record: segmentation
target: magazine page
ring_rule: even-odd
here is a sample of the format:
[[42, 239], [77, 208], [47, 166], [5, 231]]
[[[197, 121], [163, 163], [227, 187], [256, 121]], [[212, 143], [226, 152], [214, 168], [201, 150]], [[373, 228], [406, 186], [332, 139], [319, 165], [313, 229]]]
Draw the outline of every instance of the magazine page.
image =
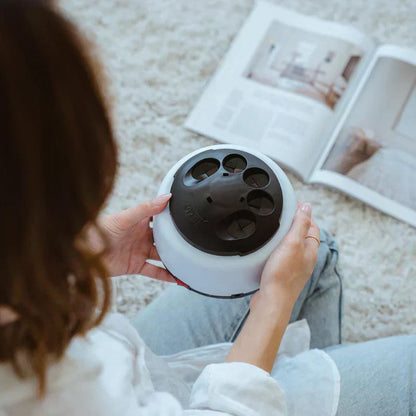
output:
[[322, 131], [332, 117], [337, 106], [365, 55], [374, 50], [374, 42], [360, 32], [350, 27], [310, 17], [264, 2], [259, 2], [234, 41], [229, 51], [185, 124], [187, 128], [226, 143], [233, 143], [257, 148], [304, 177], [312, 170], [319, 158], [318, 150], [322, 151], [322, 141], [329, 138], [323, 137]]
[[311, 181], [331, 185], [389, 214], [416, 226], [416, 51], [389, 45], [385, 45], [378, 48], [361, 84], [334, 132], [327, 149], [319, 163], [319, 168], [312, 176]]

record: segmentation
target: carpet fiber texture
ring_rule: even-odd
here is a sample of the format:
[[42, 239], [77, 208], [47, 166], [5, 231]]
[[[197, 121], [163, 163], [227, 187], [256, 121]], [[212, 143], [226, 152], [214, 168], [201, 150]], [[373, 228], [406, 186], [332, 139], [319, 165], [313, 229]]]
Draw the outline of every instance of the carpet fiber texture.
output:
[[[116, 132], [121, 152], [117, 184], [105, 212], [113, 212], [136, 204], [155, 195], [160, 182], [168, 168], [189, 152], [215, 142], [185, 130], [183, 123], [230, 44], [252, 8], [254, 0], [62, 0], [62, 7], [96, 45], [96, 52], [103, 64], [111, 97]], [[312, 203], [315, 217], [334, 234], [339, 242], [345, 287], [345, 338], [349, 341], [358, 341], [397, 334], [416, 332], [416, 230], [365, 205], [342, 194], [324, 187], [303, 184], [291, 175], [298, 199]], [[309, 14], [336, 21], [350, 23], [381, 41], [416, 47], [416, 3], [412, 0], [391, 1], [387, 0], [281, 0], [278, 4]], [[131, 317], [162, 291], [165, 285], [147, 278], [130, 276], [117, 279], [117, 309]]]

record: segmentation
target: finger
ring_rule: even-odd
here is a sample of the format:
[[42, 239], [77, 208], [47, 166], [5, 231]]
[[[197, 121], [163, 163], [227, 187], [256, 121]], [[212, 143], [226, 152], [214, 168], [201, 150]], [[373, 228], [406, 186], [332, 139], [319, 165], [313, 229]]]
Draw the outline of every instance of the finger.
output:
[[316, 238], [319, 242], [320, 238], [320, 231], [319, 227], [313, 218], [311, 218], [311, 225], [307, 233], [308, 236], [312, 236]]
[[173, 277], [166, 269], [153, 265], [149, 263], [145, 263], [145, 264], [142, 268], [139, 274], [158, 280], [163, 281], [175, 283], [176, 281]]
[[146, 201], [137, 206], [129, 208], [125, 210], [120, 212], [117, 219], [121, 227], [128, 227], [133, 225], [141, 221], [151, 217], [158, 214], [163, 211], [172, 195], [170, 193], [168, 194], [160, 195], [154, 199]]
[[304, 252], [305, 258], [313, 269], [317, 261], [320, 244], [314, 239], [312, 238], [307, 238], [305, 242], [305, 250]]
[[306, 236], [308, 231], [311, 226], [311, 217], [312, 209], [310, 204], [306, 203], [305, 204], [301, 204], [300, 208], [298, 208], [295, 214], [291, 228], [288, 233], [287, 237], [290, 239], [299, 240], [303, 240]]
[[320, 232], [319, 227], [312, 217], [311, 222], [311, 226], [307, 234], [307, 238], [305, 238], [305, 255], [311, 259], [312, 261], [316, 262], [317, 257], [320, 244]]

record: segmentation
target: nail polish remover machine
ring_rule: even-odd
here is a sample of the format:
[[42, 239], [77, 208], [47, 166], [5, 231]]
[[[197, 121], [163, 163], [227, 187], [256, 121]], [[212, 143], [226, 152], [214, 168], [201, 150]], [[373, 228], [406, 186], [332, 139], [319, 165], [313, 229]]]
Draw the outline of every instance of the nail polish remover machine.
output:
[[289, 230], [298, 204], [293, 189], [287, 177], [274, 161], [257, 151], [245, 147], [229, 145], [216, 145], [200, 149], [187, 155], [173, 166], [163, 180], [158, 193], [163, 194], [171, 192], [172, 196], [166, 209], [154, 218], [154, 240], [161, 259], [165, 266], [176, 279], [178, 284], [204, 295], [223, 298], [232, 298], [244, 296], [255, 292], [259, 287], [262, 270], [268, 257]]

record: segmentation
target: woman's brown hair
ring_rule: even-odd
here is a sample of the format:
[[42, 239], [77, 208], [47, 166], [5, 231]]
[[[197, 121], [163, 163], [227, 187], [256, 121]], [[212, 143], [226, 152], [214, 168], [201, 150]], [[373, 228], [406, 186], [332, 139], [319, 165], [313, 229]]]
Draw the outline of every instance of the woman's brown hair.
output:
[[48, 362], [61, 358], [72, 338], [86, 331], [99, 323], [108, 309], [110, 300], [110, 285], [99, 254], [91, 252], [85, 239], [85, 229], [95, 223], [97, 216], [112, 188], [116, 169], [116, 145], [95, 68], [87, 53], [84, 42], [73, 25], [55, 10], [51, 2], [40, 0], [0, 0], [0, 305], [8, 306], [18, 313], [19, 318], [16, 322], [0, 327], [0, 361], [12, 363], [19, 376], [34, 374], [38, 377], [40, 392], [44, 394]]

